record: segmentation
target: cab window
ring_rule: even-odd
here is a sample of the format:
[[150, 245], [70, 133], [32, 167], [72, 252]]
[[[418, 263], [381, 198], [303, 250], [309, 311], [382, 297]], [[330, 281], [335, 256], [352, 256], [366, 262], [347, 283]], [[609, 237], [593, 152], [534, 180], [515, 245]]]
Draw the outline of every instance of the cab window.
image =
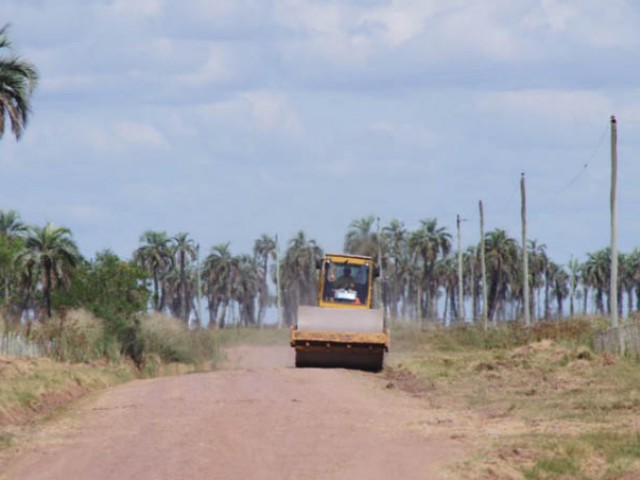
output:
[[366, 264], [355, 264], [326, 261], [324, 267], [325, 284], [323, 290], [323, 300], [331, 302], [358, 304], [367, 304], [369, 287], [368, 282], [370, 265]]

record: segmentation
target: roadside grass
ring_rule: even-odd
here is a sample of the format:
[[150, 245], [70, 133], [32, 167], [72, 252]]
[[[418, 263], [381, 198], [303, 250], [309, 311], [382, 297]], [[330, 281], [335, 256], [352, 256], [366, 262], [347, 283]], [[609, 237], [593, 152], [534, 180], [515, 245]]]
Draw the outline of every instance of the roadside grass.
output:
[[591, 346], [594, 332], [601, 326], [601, 320], [580, 319], [539, 325], [527, 331], [515, 325], [492, 328], [486, 332], [476, 327], [431, 328], [423, 329], [403, 325], [392, 327], [393, 348], [401, 351], [401, 361], [390, 370], [406, 370], [434, 387], [428, 392], [446, 404], [455, 404], [473, 411], [481, 425], [487, 424], [500, 433], [489, 438], [490, 447], [464, 466], [465, 478], [522, 478], [527, 480], [640, 478], [640, 378], [638, 360], [595, 353]]
[[[126, 364], [86, 363], [71, 364], [59, 362], [46, 358], [28, 358], [0, 357], [0, 425], [13, 425], [26, 423], [63, 405], [88, 392], [118, 384], [134, 378], [134, 370]], [[6, 439], [0, 430], [0, 445], [5, 444]]]
[[521, 470], [526, 480], [543, 480], [560, 478], [593, 479], [638, 478], [637, 474], [640, 470], [640, 435], [636, 432], [619, 432], [599, 430], [578, 435], [573, 438], [567, 438], [560, 436], [550, 436], [532, 439], [532, 447], [539, 449], [539, 455], [530, 466], [522, 466]]
[[175, 318], [159, 314], [151, 314], [140, 319], [138, 334], [138, 340], [141, 346], [140, 360], [141, 372], [143, 376], [148, 377], [214, 370], [220, 361], [221, 355], [221, 344], [219, 332], [207, 329], [200, 329], [190, 330], [184, 324]]
[[[146, 378], [165, 375], [175, 375], [215, 369], [221, 357], [218, 332], [205, 329], [189, 330], [178, 320], [160, 315], [146, 315], [138, 319], [136, 329], [132, 331], [132, 339], [138, 347], [139, 357], [136, 363], [122, 353], [122, 346], [106, 335], [101, 321], [85, 310], [69, 310], [63, 318], [55, 317], [50, 321], [33, 327], [28, 342], [24, 329], [16, 328], [3, 335], [11, 341], [6, 354], [0, 353], [0, 449], [13, 445], [13, 430], [23, 425], [45, 420], [81, 396], [137, 378]], [[27, 344], [33, 347], [28, 350], [15, 348]], [[39, 356], [31, 355], [32, 350]]]
[[[20, 355], [0, 355], [0, 450], [14, 444], [12, 430], [22, 425], [44, 420], [85, 394], [134, 379], [215, 370], [224, 357], [223, 347], [238, 345], [287, 345], [289, 331], [269, 326], [262, 328], [229, 328], [221, 330], [199, 329], [191, 330], [178, 320], [161, 314], [150, 314], [139, 318], [134, 338], [140, 348], [138, 365], [122, 354], [116, 343], [106, 343], [101, 321], [85, 310], [70, 310], [63, 320], [55, 317], [49, 324], [39, 325], [33, 329], [30, 342], [37, 347], [40, 356], [27, 356], [28, 352], [20, 350]], [[20, 345], [25, 342], [24, 331], [11, 331], [11, 341]]]

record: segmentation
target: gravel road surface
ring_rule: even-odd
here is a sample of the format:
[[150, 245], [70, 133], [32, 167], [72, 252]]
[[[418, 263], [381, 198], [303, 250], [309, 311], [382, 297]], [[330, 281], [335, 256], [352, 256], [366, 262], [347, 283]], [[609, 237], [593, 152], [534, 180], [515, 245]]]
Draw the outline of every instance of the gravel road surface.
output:
[[108, 390], [78, 403], [69, 414], [44, 426], [29, 443], [0, 461], [0, 480], [137, 480], [332, 479], [402, 480], [450, 478], [441, 467], [464, 456], [465, 446], [442, 429], [429, 428], [438, 420], [426, 401], [389, 387], [383, 375], [337, 369], [294, 369], [292, 349], [284, 347], [239, 347], [230, 351], [226, 369], [214, 372], [136, 381]]

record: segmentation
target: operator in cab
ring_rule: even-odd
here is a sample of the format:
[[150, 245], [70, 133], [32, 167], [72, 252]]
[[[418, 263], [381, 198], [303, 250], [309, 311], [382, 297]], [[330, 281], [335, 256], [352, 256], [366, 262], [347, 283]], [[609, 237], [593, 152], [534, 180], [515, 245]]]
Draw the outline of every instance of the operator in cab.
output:
[[351, 270], [349, 266], [344, 266], [343, 273], [341, 277], [337, 278], [333, 284], [334, 289], [344, 289], [351, 290], [355, 289], [355, 278], [351, 274]]

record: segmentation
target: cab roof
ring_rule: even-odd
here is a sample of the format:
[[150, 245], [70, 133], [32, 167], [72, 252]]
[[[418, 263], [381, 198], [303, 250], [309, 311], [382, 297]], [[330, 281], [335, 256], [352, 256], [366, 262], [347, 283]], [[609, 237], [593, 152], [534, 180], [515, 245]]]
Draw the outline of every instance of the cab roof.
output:
[[323, 256], [327, 258], [333, 257], [350, 258], [351, 258], [363, 260], [368, 260], [372, 261], [373, 259], [372, 257], [368, 256], [359, 255], [342, 253], [327, 253]]

